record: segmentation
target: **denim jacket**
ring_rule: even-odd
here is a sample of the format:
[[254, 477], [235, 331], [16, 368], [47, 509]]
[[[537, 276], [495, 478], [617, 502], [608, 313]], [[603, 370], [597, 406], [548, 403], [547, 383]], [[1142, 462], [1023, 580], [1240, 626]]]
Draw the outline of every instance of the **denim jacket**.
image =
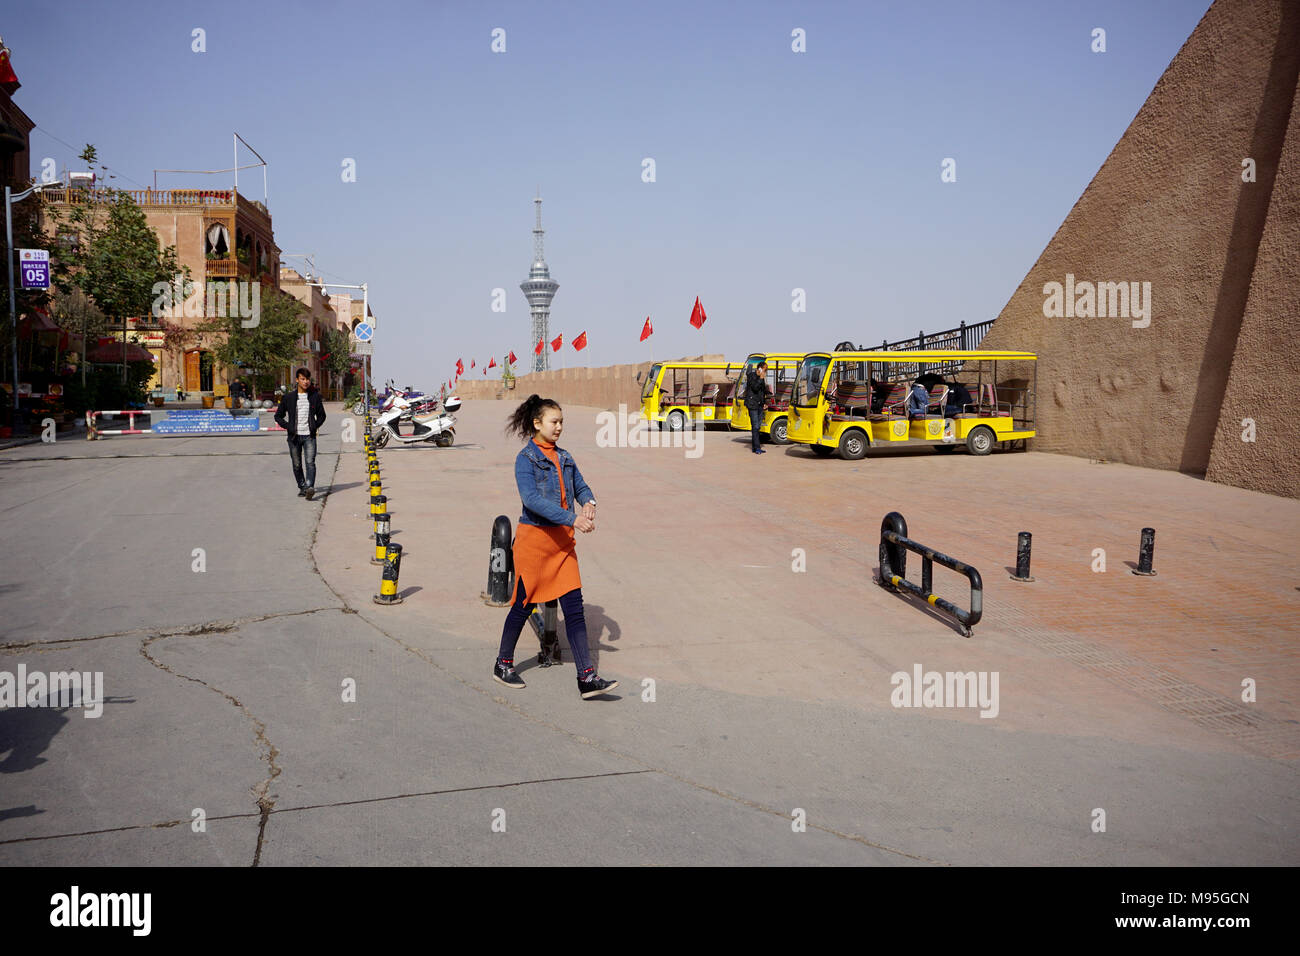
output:
[[517, 456], [515, 468], [517, 486], [522, 500], [523, 512], [518, 523], [540, 526], [573, 526], [576, 517], [575, 502], [580, 505], [596, 500], [594, 494], [584, 480], [572, 456], [558, 445], [555, 451], [562, 470], [566, 495], [566, 506], [561, 507], [559, 479], [555, 467], [533, 441], [529, 440]]

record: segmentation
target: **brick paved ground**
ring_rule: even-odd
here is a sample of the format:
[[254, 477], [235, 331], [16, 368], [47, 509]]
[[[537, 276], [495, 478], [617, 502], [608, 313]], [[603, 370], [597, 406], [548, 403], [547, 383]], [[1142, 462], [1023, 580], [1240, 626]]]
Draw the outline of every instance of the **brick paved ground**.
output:
[[[710, 430], [698, 459], [679, 448], [596, 448], [597, 409], [570, 407], [561, 444], [573, 452], [599, 499], [598, 531], [579, 539], [580, 564], [600, 667], [625, 679], [681, 680], [730, 692], [847, 704], [869, 710], [890, 708], [891, 674], [920, 662], [926, 670], [999, 670], [1002, 703], [997, 719], [983, 722], [973, 710], [924, 710], [929, 718], [986, 723], [1008, 731], [1034, 730], [1288, 758], [1300, 756], [1300, 550], [1300, 502], [1225, 487], [1181, 475], [1048, 454], [938, 455], [926, 449], [892, 451], [857, 462], [818, 459], [796, 445], [751, 456], [746, 434]], [[406, 554], [401, 586], [412, 591], [403, 609], [377, 612], [473, 637], [488, 668], [504, 612], [475, 600], [485, 585], [489, 531], [496, 514], [519, 515], [512, 468], [517, 443], [502, 436], [505, 405], [483, 402], [464, 407], [455, 448], [391, 447], [382, 453], [385, 487]], [[881, 517], [891, 509], [905, 514], [912, 538], [976, 565], [984, 577], [984, 618], [968, 641], [938, 616], [872, 584]], [[368, 553], [362, 487], [331, 500], [316, 543], [320, 571], [352, 604], [377, 589], [378, 573], [357, 572]], [[1009, 581], [1019, 530], [1034, 533], [1033, 584]], [[1141, 527], [1156, 528], [1155, 578], [1134, 576]], [[968, 600], [963, 578], [936, 567], [936, 586], [960, 605]], [[361, 480], [361, 458], [343, 456], [340, 481]], [[1257, 703], [1241, 701], [1246, 677], [1257, 681]], [[806, 552], [806, 573], [792, 571], [795, 548]], [[1097, 547], [1105, 550], [1105, 572], [1093, 571]], [[536, 646], [526, 630], [520, 656]]]

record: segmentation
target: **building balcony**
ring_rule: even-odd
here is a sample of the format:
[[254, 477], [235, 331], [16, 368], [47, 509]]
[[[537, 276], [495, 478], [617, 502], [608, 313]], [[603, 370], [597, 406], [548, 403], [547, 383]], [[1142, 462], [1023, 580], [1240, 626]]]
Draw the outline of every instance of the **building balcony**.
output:
[[207, 278], [237, 278], [241, 272], [247, 273], [247, 266], [241, 268], [241, 265], [234, 257], [226, 259], [205, 259], [205, 274]]

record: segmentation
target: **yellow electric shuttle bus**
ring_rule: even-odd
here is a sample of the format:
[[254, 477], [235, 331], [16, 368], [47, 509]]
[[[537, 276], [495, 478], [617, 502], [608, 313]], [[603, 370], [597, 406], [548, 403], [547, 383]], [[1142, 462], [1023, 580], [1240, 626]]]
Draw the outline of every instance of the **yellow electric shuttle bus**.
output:
[[684, 429], [687, 423], [728, 423], [732, 416], [732, 391], [735, 387], [734, 375], [740, 363], [665, 362], [652, 365], [642, 385], [642, 415], [648, 421], [657, 422], [673, 431]]
[[736, 378], [733, 392], [730, 428], [750, 432], [751, 426], [749, 411], [744, 401], [745, 387], [748, 372], [762, 361], [767, 361], [767, 382], [772, 394], [764, 409], [764, 420], [760, 427], [760, 433], [766, 435], [776, 444], [787, 444], [788, 411], [795, 378], [800, 364], [806, 353], [793, 353], [757, 352], [750, 355]]
[[[860, 460], [872, 446], [931, 445], [938, 451], [951, 451], [963, 443], [972, 455], [988, 455], [997, 442], [1008, 448], [1035, 436], [1036, 355], [1025, 352], [966, 350], [934, 350], [930, 351], [867, 351], [811, 353], [804, 357], [795, 380], [789, 412], [788, 439], [807, 446], [823, 457], [838, 452], [843, 459]], [[908, 411], [911, 387], [920, 378], [929, 401], [924, 411]], [[971, 399], [952, 404], [949, 393]]]

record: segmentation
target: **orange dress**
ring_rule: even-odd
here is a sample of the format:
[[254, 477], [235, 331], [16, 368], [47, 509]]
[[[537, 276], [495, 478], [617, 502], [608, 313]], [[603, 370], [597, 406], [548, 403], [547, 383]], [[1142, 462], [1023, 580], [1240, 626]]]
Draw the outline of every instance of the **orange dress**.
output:
[[[572, 526], [543, 526], [519, 524], [513, 547], [513, 560], [517, 581], [524, 583], [526, 603], [537, 604], [556, 599], [581, 586], [576, 551], [574, 530]], [[562, 508], [567, 502], [567, 494], [554, 443], [544, 442], [535, 438], [534, 443], [556, 468], [559, 479]]]

